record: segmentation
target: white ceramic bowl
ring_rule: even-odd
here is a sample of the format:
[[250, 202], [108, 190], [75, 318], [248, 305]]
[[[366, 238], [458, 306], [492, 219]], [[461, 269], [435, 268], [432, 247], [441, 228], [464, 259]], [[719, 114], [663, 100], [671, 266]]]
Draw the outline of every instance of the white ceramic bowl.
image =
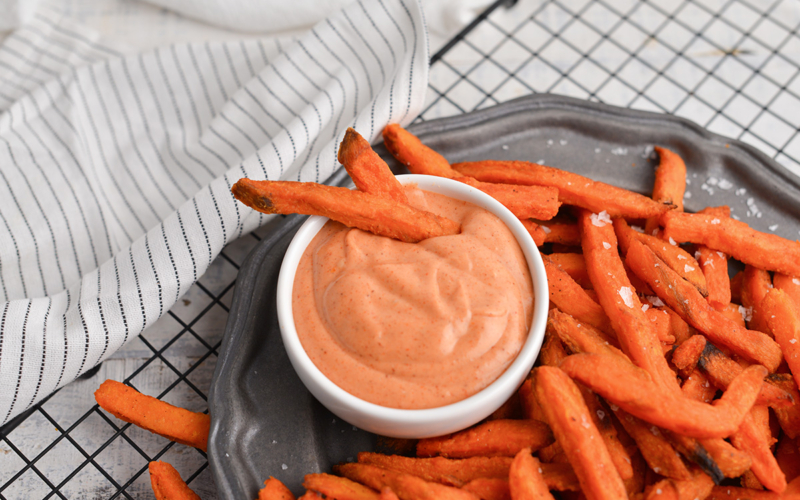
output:
[[532, 321], [528, 337], [516, 359], [498, 379], [476, 394], [458, 402], [432, 409], [399, 409], [380, 406], [356, 397], [334, 384], [314, 365], [301, 344], [294, 323], [292, 305], [292, 290], [298, 265], [306, 248], [328, 219], [320, 216], [312, 216], [301, 226], [287, 249], [280, 271], [277, 288], [277, 313], [283, 341], [291, 363], [302, 381], [313, 395], [334, 414], [361, 429], [385, 436], [403, 438], [420, 438], [436, 436], [458, 431], [482, 420], [502, 405], [522, 383], [533, 365], [542, 344], [547, 319], [549, 295], [545, 269], [539, 252], [526, 229], [512, 213], [492, 197], [468, 185], [449, 179], [423, 175], [399, 175], [398, 180], [403, 184], [416, 184], [422, 189], [472, 203], [498, 216], [512, 231], [523, 251], [532, 277], [535, 301]]

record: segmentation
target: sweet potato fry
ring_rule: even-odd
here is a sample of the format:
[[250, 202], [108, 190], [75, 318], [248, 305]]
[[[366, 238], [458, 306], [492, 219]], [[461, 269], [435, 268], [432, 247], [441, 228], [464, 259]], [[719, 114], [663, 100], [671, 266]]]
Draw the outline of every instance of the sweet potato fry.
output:
[[753, 470], [746, 470], [739, 479], [741, 487], [759, 490], [763, 490], [765, 489], [752, 471]]
[[729, 486], [715, 486], [705, 500], [781, 500], [782, 496], [774, 492]]
[[[662, 203], [675, 205], [676, 210], [683, 211], [683, 198], [686, 186], [686, 167], [684, 162], [679, 155], [665, 148], [656, 145], [654, 149], [658, 153], [660, 161], [655, 173], [655, 178], [652, 198], [657, 201]], [[654, 227], [650, 227], [648, 222], [648, 235], [657, 224], [657, 220]]]
[[552, 262], [547, 256], [542, 256], [548, 280], [550, 301], [563, 311], [581, 321], [594, 327], [607, 334], [613, 335], [613, 331], [608, 317], [601, 306], [589, 297], [583, 288], [577, 283], [565, 272]]
[[549, 490], [562, 491], [579, 491], [580, 487], [578, 479], [572, 467], [567, 463], [540, 463], [539, 465], [542, 470], [542, 474]]
[[113, 380], [106, 380], [94, 393], [97, 403], [104, 409], [118, 418], [173, 441], [206, 451], [208, 435], [210, 426], [210, 418], [208, 414], [199, 413], [176, 407], [157, 399], [140, 393], [133, 388]]
[[627, 254], [628, 249], [632, 240], [637, 240], [649, 248], [676, 273], [693, 285], [704, 296], [708, 295], [706, 280], [699, 263], [687, 252], [681, 248], [659, 238], [645, 234], [639, 233], [630, 228], [624, 219], [615, 219], [614, 224], [615, 231], [620, 242], [620, 247], [623, 254]]
[[150, 474], [151, 486], [157, 500], [200, 500], [200, 497], [193, 491], [188, 486], [181, 478], [179, 474], [172, 465], [165, 462], [154, 461], [149, 463], [148, 468]]
[[551, 262], [569, 275], [584, 289], [592, 289], [592, 285], [586, 267], [585, 259], [582, 254], [576, 253], [553, 253], [547, 256]]
[[554, 367], [540, 367], [536, 368], [535, 389], [540, 401], [549, 401], [544, 409], [553, 432], [572, 465], [581, 485], [583, 492], [588, 500], [611, 499], [626, 499], [625, 486], [619, 476], [597, 429], [594, 425], [578, 388], [563, 371]]
[[784, 291], [788, 294], [796, 308], [800, 309], [800, 278], [789, 276], [779, 273], [775, 273], [773, 280], [774, 287]]
[[[568, 355], [557, 333], [553, 328], [553, 325], [548, 322], [545, 333], [545, 337], [539, 356], [539, 363], [545, 366], [559, 366], [560, 364]], [[533, 372], [531, 377], [535, 377], [535, 372]]]
[[675, 338], [675, 342], [678, 346], [690, 338], [695, 332], [675, 311], [668, 307], [663, 307], [670, 317], [670, 325], [671, 335]]
[[679, 212], [668, 212], [663, 215], [661, 220], [666, 238], [672, 238], [679, 242], [689, 242], [701, 244], [713, 249], [721, 251], [736, 259], [761, 269], [779, 272], [790, 275], [800, 275], [800, 244], [775, 235], [757, 231], [749, 227], [746, 223], [729, 218], [721, 218], [705, 214], [690, 214]]
[[424, 457], [442, 456], [452, 458], [463, 458], [479, 456], [504, 456], [513, 457], [521, 449], [529, 447], [533, 450], [537, 450], [553, 442], [553, 437], [547, 425], [534, 420], [493, 420], [451, 435], [420, 440], [417, 445], [417, 457]]
[[606, 353], [620, 356], [627, 360], [627, 356], [614, 346], [614, 342], [609, 339], [600, 331], [588, 325], [582, 324], [575, 318], [557, 309], [551, 309], [548, 320], [548, 324], [558, 336], [562, 343], [568, 347], [573, 353]]
[[743, 306], [734, 303], [730, 303], [722, 308], [715, 307], [715, 310], [727, 318], [732, 321], [737, 325], [742, 328], [746, 328], [745, 316], [747, 312]]
[[512, 500], [508, 478], [477, 478], [462, 486], [462, 489], [473, 493], [482, 500]]
[[721, 439], [702, 439], [698, 441], [705, 450], [707, 454], [714, 462], [719, 470], [725, 477], [732, 478], [742, 475], [745, 471], [749, 470], [752, 464], [752, 460], [749, 454], [738, 450], [725, 440]]
[[588, 272], [602, 306], [610, 320], [622, 350], [634, 363], [649, 373], [658, 384], [662, 385], [672, 392], [679, 393], [679, 387], [675, 380], [675, 375], [669, 367], [662, 353], [661, 345], [650, 323], [646, 318], [641, 304], [628, 279], [617, 249], [617, 241], [613, 225], [604, 217], [581, 210], [578, 218], [582, 236], [582, 246]]
[[663, 430], [666, 438], [683, 456], [698, 466], [717, 484], [723, 481], [725, 477], [737, 477], [750, 468], [751, 462], [748, 454], [739, 451], [723, 439], [719, 438], [700, 439], [700, 440], [681, 435], [667, 430]]
[[408, 167], [410, 173], [432, 175], [449, 178], [461, 175], [452, 169], [449, 162], [441, 155], [421, 142], [419, 138], [407, 131], [398, 124], [389, 124], [384, 129], [382, 134], [386, 148], [399, 162]]
[[[704, 371], [715, 386], [723, 390], [727, 389], [731, 382], [745, 370], [742, 366], [719, 350], [713, 344], [707, 343], [704, 348], [698, 360], [697, 367]], [[765, 380], [755, 404], [771, 406], [776, 409], [783, 408], [793, 405], [795, 400], [792, 394], [775, 384], [773, 374]]]
[[796, 440], [784, 435], [782, 435], [775, 450], [775, 457], [778, 464], [785, 476], [787, 481], [791, 481], [800, 476], [800, 447]]
[[417, 476], [423, 479], [451, 486], [460, 487], [476, 478], [507, 478], [512, 459], [508, 457], [474, 457], [462, 459], [451, 459], [442, 457], [422, 458], [407, 457], [399, 455], [387, 455], [369, 452], [360, 452], [358, 456], [358, 462], [377, 466]]
[[633, 473], [630, 456], [619, 440], [616, 428], [612, 422], [610, 413], [606, 407], [604, 407], [599, 397], [584, 386], [576, 383], [594, 424], [598, 430], [609, 453], [610, 458], [621, 478], [624, 481], [631, 478]]
[[771, 289], [759, 306], [771, 332], [780, 346], [787, 364], [796, 382], [800, 380], [800, 313], [787, 293], [779, 289]]
[[717, 390], [716, 386], [712, 384], [708, 378], [700, 369], [695, 367], [690, 374], [686, 377], [682, 386], [682, 393], [688, 398], [697, 400], [702, 402], [709, 403], [713, 400]]
[[690, 500], [705, 499], [711, 492], [715, 484], [711, 477], [699, 469], [692, 470], [692, 476], [689, 480], [678, 481], [671, 479], [665, 479], [658, 482], [651, 486], [645, 496], [645, 500]]
[[271, 476], [270, 478], [264, 482], [264, 487], [259, 490], [259, 495], [257, 500], [295, 500], [295, 497], [289, 489], [279, 480]]
[[676, 339], [671, 332], [671, 324], [669, 314], [663, 309], [648, 307], [645, 311], [646, 320], [650, 322], [653, 330], [659, 340], [662, 344], [671, 345], [675, 344]]
[[658, 216], [670, 209], [671, 205], [662, 204], [639, 194], [604, 183], [595, 181], [581, 175], [534, 163], [522, 161], [501, 161], [488, 160], [453, 164], [452, 168], [464, 175], [486, 182], [528, 185], [549, 186], [557, 188], [559, 201], [565, 204], [577, 206], [598, 213], [605, 211], [612, 217], [622, 217], [636, 219]]
[[378, 491], [385, 487], [390, 487], [401, 500], [435, 500], [439, 499], [448, 500], [479, 500], [476, 495], [468, 491], [424, 480], [415, 476], [395, 471], [384, 469], [373, 465], [358, 463], [347, 463], [333, 467], [334, 471], [344, 477]]
[[773, 286], [771, 278], [768, 272], [750, 265], [745, 266], [742, 287], [742, 306], [751, 310], [751, 318], [747, 325], [749, 329], [766, 333], [770, 333], [767, 323], [767, 316], [763, 312], [761, 306], [763, 300]]
[[488, 194], [505, 206], [520, 219], [534, 218], [544, 220], [550, 219], [557, 214], [559, 206], [557, 189], [548, 187], [499, 184], [488, 182], [483, 182], [461, 174], [452, 169], [446, 159], [434, 150], [426, 146], [415, 136], [396, 124], [389, 124], [383, 131], [384, 142], [390, 153], [413, 173], [432, 175], [450, 178], [463, 182]]
[[408, 199], [402, 186], [393, 174], [383, 159], [373, 150], [368, 142], [357, 132], [352, 128], [348, 128], [338, 150], [338, 159], [344, 166], [357, 188], [363, 192], [380, 196], [386, 196], [400, 203], [408, 203]]
[[538, 453], [540, 460], [544, 463], [558, 463], [569, 464], [569, 462], [560, 443], [559, 442], [555, 442], [550, 445], [541, 449]]
[[610, 406], [621, 425], [636, 443], [640, 452], [650, 468], [662, 476], [678, 479], [687, 479], [691, 477], [689, 471], [672, 445], [658, 428], [631, 415], [615, 405]]
[[580, 233], [577, 224], [573, 223], [556, 222], [548, 221], [547, 223], [539, 225], [544, 229], [546, 235], [545, 242], [550, 243], [555, 243], [566, 246], [580, 246]]
[[736, 448], [749, 454], [752, 459], [751, 470], [762, 485], [766, 488], [777, 493], [783, 492], [787, 484], [785, 476], [779, 467], [770, 449], [771, 443], [755, 422], [755, 414], [760, 411], [767, 412], [767, 407], [756, 407], [747, 414], [739, 428], [731, 437], [731, 442]]
[[328, 186], [314, 183], [303, 183], [287, 181], [254, 181], [243, 177], [233, 186], [232, 191], [235, 197], [244, 204], [260, 212], [267, 213], [321, 215], [355, 228], [407, 242], [416, 242], [432, 237], [456, 234], [460, 232], [460, 225], [448, 219], [387, 198], [345, 188]]
[[532, 377], [528, 377], [523, 383], [518, 392], [522, 409], [523, 418], [535, 420], [546, 423], [546, 419], [539, 403], [536, 399], [532, 383]]
[[634, 471], [634, 476], [630, 479], [625, 481], [626, 491], [630, 499], [639, 498], [644, 489], [646, 477], [650, 470], [646, 462], [638, 450], [632, 454], [632, 464]]
[[665, 390], [654, 382], [649, 374], [616, 356], [592, 354], [575, 354], [561, 362], [561, 368], [571, 377], [633, 415], [658, 426], [686, 436], [698, 438], [724, 438], [735, 432], [746, 414], [755, 402], [767, 373], [763, 366], [756, 365], [750, 366], [733, 382], [719, 400], [715, 401], [713, 406], [687, 399], [680, 393]]
[[779, 408], [773, 408], [781, 428], [786, 435], [793, 439], [800, 436], [800, 402], [800, 393], [796, 384], [791, 374], [773, 374], [767, 377], [767, 382], [776, 386], [789, 393], [793, 399], [794, 404]]
[[546, 241], [546, 232], [535, 222], [530, 219], [520, 219], [523, 225], [531, 236], [534, 242], [537, 247], [541, 247]]
[[697, 363], [706, 346], [707, 342], [705, 338], [701, 335], [695, 335], [683, 343], [673, 351], [672, 362], [680, 371], [682, 375], [686, 376], [694, 370]]
[[531, 450], [526, 448], [517, 453], [512, 463], [509, 474], [509, 487], [512, 500], [554, 500], [543, 477], [542, 471], [539, 460], [531, 455]]
[[680, 277], [662, 261], [648, 248], [637, 242], [632, 242], [625, 260], [635, 272], [653, 288], [657, 295], [690, 324], [705, 334], [710, 341], [721, 344], [738, 354], [765, 366], [773, 373], [780, 363], [782, 358], [779, 346], [767, 335], [760, 332], [743, 329], [713, 309], [694, 287]]
[[556, 216], [561, 204], [558, 200], [558, 192], [557, 188], [538, 186], [528, 186], [482, 182], [470, 177], [460, 175], [453, 178], [458, 181], [467, 184], [488, 194], [505, 206], [517, 217], [521, 219], [531, 219], [548, 220]]
[[701, 245], [697, 251], [696, 256], [706, 280], [708, 292], [707, 300], [714, 308], [721, 308], [727, 306], [731, 301], [730, 279], [728, 275], [728, 263], [727, 256], [722, 252], [716, 251]]
[[390, 487], [383, 487], [380, 491], [379, 500], [400, 500], [399, 498]]
[[367, 487], [363, 485], [346, 478], [322, 473], [310, 474], [304, 476], [303, 487], [309, 490], [317, 492], [328, 498], [339, 500], [379, 500], [379, 494]]

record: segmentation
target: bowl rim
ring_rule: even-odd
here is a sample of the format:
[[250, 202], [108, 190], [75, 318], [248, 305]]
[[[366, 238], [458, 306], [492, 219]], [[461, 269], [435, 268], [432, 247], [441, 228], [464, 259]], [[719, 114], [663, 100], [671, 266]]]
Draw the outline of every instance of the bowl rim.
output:
[[304, 376], [295, 363], [299, 363], [322, 389], [340, 405], [382, 421], [417, 425], [449, 419], [455, 415], [474, 414], [476, 423], [495, 411], [499, 406], [488, 409], [495, 393], [511, 386], [509, 396], [516, 390], [532, 368], [543, 342], [548, 313], [549, 291], [543, 260], [532, 238], [521, 222], [504, 206], [489, 195], [475, 188], [452, 179], [418, 174], [405, 174], [395, 176], [401, 184], [417, 184], [421, 189], [472, 203], [498, 216], [509, 228], [523, 251], [529, 270], [534, 291], [534, 307], [526, 341], [514, 360], [498, 378], [478, 392], [462, 400], [439, 407], [419, 409], [405, 409], [385, 407], [362, 399], [346, 391], [331, 381], [312, 361], [301, 344], [295, 327], [292, 306], [292, 293], [297, 267], [306, 248], [329, 218], [321, 216], [311, 216], [298, 230], [287, 249], [280, 268], [277, 286], [277, 310], [280, 329], [285, 348], [293, 366], [303, 382], [308, 387]]

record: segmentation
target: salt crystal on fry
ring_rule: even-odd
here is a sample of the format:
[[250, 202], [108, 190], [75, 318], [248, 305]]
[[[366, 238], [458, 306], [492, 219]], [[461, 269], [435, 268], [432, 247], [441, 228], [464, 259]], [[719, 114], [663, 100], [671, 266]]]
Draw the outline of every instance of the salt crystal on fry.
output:
[[634, 303], [632, 297], [633, 293], [630, 287], [621, 287], [618, 292], [627, 307], [628, 305], [629, 309], [634, 307]]
[[593, 225], [599, 227], [603, 227], [607, 224], [612, 223], [611, 219], [607, 211], [603, 210], [598, 214], [594, 214], [594, 213], [590, 215], [590, 219]]

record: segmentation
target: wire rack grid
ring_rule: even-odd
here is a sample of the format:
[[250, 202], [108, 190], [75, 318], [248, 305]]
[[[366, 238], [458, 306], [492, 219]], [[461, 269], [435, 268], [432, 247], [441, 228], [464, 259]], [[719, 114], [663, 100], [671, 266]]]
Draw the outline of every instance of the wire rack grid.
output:
[[[427, 102], [419, 121], [468, 112], [531, 93], [556, 93], [621, 106], [675, 114], [694, 121], [710, 130], [752, 144], [800, 176], [800, 78], [800, 7], [792, 0], [521, 0], [506, 8], [510, 2], [499, 0], [432, 57]], [[142, 392], [195, 411], [206, 411], [208, 393], [240, 263], [272, 226], [268, 225], [228, 245], [201, 279], [164, 317], [83, 379], [75, 381], [0, 430], [0, 499], [35, 498], [152, 498], [146, 464], [156, 459], [170, 462], [204, 500], [217, 498], [205, 453], [173, 444], [114, 418], [97, 407], [91, 394], [107, 377], [124, 381]], [[716, 188], [710, 178], [700, 188]]]

